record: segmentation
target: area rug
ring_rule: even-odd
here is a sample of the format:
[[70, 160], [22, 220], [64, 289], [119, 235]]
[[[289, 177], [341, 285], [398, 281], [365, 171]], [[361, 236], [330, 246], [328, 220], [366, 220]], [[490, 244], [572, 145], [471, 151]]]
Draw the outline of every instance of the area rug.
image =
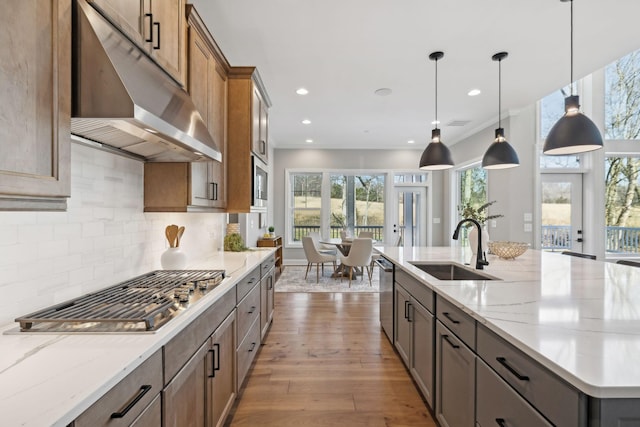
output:
[[305, 274], [306, 266], [292, 265], [284, 266], [281, 276], [277, 280], [275, 288], [276, 292], [379, 292], [378, 267], [374, 268], [370, 287], [366, 272], [364, 278], [360, 276], [354, 277], [350, 288], [348, 277], [341, 279], [331, 277], [332, 269], [330, 265], [325, 266], [324, 274], [320, 274], [319, 283], [316, 283], [316, 271], [315, 264], [310, 271], [305, 281]]

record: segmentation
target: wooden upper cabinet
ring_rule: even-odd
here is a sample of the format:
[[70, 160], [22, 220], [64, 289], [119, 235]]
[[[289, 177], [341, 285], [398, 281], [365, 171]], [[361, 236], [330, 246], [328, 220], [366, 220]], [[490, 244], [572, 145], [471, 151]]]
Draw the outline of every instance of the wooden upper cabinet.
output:
[[3, 12], [0, 16], [0, 91], [3, 101], [0, 106], [0, 208], [24, 210], [35, 209], [47, 209], [58, 210], [66, 208], [66, 197], [70, 196], [71, 29], [71, 0], [24, 0], [3, 2]]
[[183, 86], [186, 80], [186, 59], [184, 35], [185, 19], [184, 13], [186, 0], [87, 0], [145, 51], [168, 73]]
[[214, 161], [186, 163], [146, 163], [144, 183], [145, 211], [188, 211], [211, 210], [220, 211], [226, 208], [226, 174], [227, 118], [227, 72], [229, 65], [192, 5], [187, 5], [186, 10], [187, 25], [186, 29], [187, 75], [187, 89], [196, 107], [200, 113], [209, 131], [222, 155], [222, 162]]
[[228, 137], [227, 156], [229, 165], [233, 167], [234, 173], [227, 176], [227, 211], [232, 212], [250, 212], [252, 208], [252, 156], [256, 156], [266, 163], [268, 150], [267, 141], [268, 118], [267, 114], [270, 104], [257, 69], [253, 67], [231, 67], [228, 74]]

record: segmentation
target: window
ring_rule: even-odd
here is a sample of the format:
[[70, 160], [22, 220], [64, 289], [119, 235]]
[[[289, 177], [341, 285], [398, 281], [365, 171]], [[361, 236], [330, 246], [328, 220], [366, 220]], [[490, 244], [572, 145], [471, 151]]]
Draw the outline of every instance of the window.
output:
[[312, 232], [320, 231], [321, 225], [321, 193], [322, 175], [319, 173], [294, 173], [290, 175], [290, 215], [292, 228], [290, 234], [292, 241], [301, 241], [301, 237], [305, 236]]
[[[458, 212], [457, 216], [458, 220], [462, 219], [459, 210], [462, 205], [469, 204], [473, 207], [478, 208], [487, 202], [487, 190], [488, 186], [487, 182], [488, 176], [488, 172], [478, 164], [468, 168], [457, 171], [458, 185]], [[468, 232], [469, 228], [463, 227], [460, 239], [460, 244], [466, 244]]]
[[330, 174], [331, 195], [330, 220], [332, 237], [339, 237], [339, 230], [346, 229], [349, 235], [357, 236], [362, 231], [372, 232], [375, 240], [383, 240], [384, 234], [384, 175], [354, 175]]
[[636, 51], [607, 66], [605, 72], [605, 138], [612, 140], [637, 140], [640, 136], [640, 51]]
[[606, 254], [627, 254], [640, 252], [640, 199], [639, 195], [640, 187], [640, 157], [608, 157], [605, 161], [605, 211], [606, 233]]
[[287, 243], [300, 242], [302, 237], [312, 232], [319, 232], [323, 237], [340, 238], [340, 231], [344, 229], [351, 235], [356, 236], [362, 231], [372, 231], [374, 240], [384, 241], [385, 185], [385, 174], [352, 174], [326, 171], [314, 173], [296, 172], [288, 172], [289, 181], [288, 202], [290, 208], [288, 238]]

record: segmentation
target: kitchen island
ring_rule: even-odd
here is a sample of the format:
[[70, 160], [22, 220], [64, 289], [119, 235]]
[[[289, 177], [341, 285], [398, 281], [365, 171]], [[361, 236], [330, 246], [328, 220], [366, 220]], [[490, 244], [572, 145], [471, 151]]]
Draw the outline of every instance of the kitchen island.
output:
[[[586, 417], [597, 417], [592, 412], [616, 410], [617, 406], [607, 407], [608, 403], [620, 404], [623, 408], [638, 407], [640, 396], [640, 269], [609, 263], [532, 250], [514, 260], [503, 260], [493, 255], [488, 256], [489, 265], [481, 272], [500, 280], [439, 280], [416, 267], [413, 263], [454, 263], [462, 265], [469, 262], [471, 255], [467, 248], [449, 247], [417, 247], [413, 248], [379, 247], [378, 251], [402, 270], [434, 293], [436, 302], [454, 306], [475, 322], [478, 333], [478, 347], [481, 335], [487, 331], [512, 346], [578, 391], [581, 410], [581, 425], [587, 425]], [[637, 411], [630, 416], [636, 424], [640, 421]], [[467, 344], [475, 351], [476, 339]]]
[[[187, 310], [154, 332], [132, 333], [18, 333], [16, 323], [3, 325], [0, 329], [0, 410], [3, 426], [67, 426], [124, 379], [149, 361], [160, 360], [160, 352], [167, 353], [167, 345], [182, 337], [194, 335], [191, 326], [205, 317], [210, 318], [219, 302], [230, 300], [232, 306], [236, 306], [236, 284], [257, 282], [249, 277], [274, 255], [274, 248], [261, 248], [248, 252], [219, 252], [205, 260], [188, 265], [189, 269], [224, 269], [227, 277], [220, 284]], [[149, 395], [159, 393], [155, 385]], [[119, 401], [126, 401], [128, 395], [119, 396]], [[155, 374], [162, 384], [162, 372]]]

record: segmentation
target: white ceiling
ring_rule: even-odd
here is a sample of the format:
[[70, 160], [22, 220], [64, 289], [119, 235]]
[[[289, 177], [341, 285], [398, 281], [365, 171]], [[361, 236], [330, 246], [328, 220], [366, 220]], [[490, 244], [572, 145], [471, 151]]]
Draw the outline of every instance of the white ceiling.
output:
[[[273, 105], [270, 111], [270, 140], [277, 148], [423, 148], [430, 138], [434, 111], [434, 62], [428, 59], [429, 52], [441, 50], [446, 54], [438, 64], [438, 112], [443, 141], [450, 145], [498, 120], [498, 65], [490, 56], [499, 51], [508, 51], [509, 57], [502, 62], [502, 117], [570, 83], [570, 4], [556, 0], [191, 0], [232, 66], [257, 65]], [[640, 0], [574, 0], [574, 76], [579, 78], [640, 47], [638, 24], [640, 17]], [[392, 88], [392, 95], [384, 97], [373, 94], [379, 88]], [[446, 126], [453, 120], [469, 120], [463, 127]], [[466, 93], [473, 88], [482, 89], [482, 95], [470, 98]], [[310, 90], [307, 96], [296, 95], [295, 90], [301, 86]], [[311, 125], [302, 125], [302, 119], [311, 119]], [[411, 139], [417, 141], [413, 146], [406, 143]]]

